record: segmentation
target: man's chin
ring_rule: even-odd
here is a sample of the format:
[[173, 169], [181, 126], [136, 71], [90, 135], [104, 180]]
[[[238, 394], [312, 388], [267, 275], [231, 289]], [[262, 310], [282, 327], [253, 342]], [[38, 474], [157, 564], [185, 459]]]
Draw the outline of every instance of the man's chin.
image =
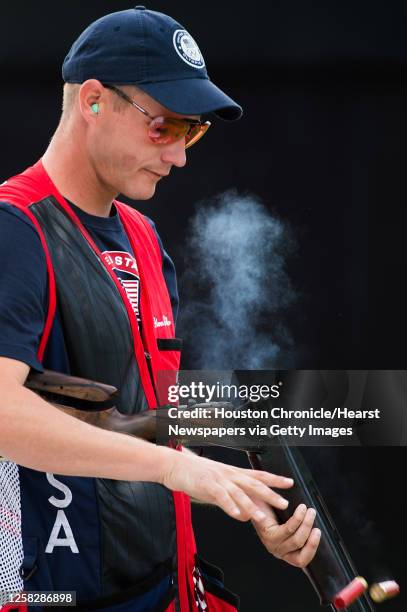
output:
[[141, 200], [139, 201], [151, 199], [154, 195], [156, 190], [156, 184], [150, 183], [147, 187], [147, 185], [140, 186], [137, 188], [129, 188], [120, 192], [125, 196], [133, 200]]

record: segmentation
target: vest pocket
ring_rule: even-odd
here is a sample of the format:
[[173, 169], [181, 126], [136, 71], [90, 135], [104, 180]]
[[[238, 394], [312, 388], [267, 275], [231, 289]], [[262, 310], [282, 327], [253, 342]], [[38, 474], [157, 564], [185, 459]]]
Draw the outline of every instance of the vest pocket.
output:
[[199, 569], [205, 593], [205, 599], [208, 606], [208, 612], [236, 612], [239, 608], [240, 601], [238, 596], [224, 586], [224, 579], [223, 572], [216, 566], [196, 555], [196, 564]]
[[157, 347], [159, 351], [159, 358], [156, 367], [156, 392], [158, 405], [167, 405], [169, 402], [168, 392], [170, 386], [177, 384], [177, 371], [179, 370], [182, 345], [182, 340], [178, 338], [157, 338]]

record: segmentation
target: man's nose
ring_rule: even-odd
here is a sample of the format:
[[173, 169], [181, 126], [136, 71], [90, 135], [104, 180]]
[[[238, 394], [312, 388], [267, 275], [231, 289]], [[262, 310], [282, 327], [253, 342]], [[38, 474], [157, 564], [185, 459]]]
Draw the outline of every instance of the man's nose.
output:
[[185, 140], [183, 137], [182, 139], [171, 144], [166, 146], [165, 149], [163, 149], [161, 158], [164, 163], [174, 165], [180, 168], [185, 166], [186, 162], [185, 144]]

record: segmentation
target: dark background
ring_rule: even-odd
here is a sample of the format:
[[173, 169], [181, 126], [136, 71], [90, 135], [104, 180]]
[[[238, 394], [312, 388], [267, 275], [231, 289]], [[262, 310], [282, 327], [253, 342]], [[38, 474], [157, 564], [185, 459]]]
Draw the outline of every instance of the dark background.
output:
[[[137, 205], [156, 221], [162, 237], [181, 273], [185, 265], [185, 233], [196, 202], [232, 187], [258, 195], [271, 210], [290, 223], [298, 240], [298, 253], [288, 264], [288, 272], [302, 299], [287, 321], [297, 346], [306, 347], [306, 358], [297, 358], [296, 367], [317, 368], [404, 369], [406, 365], [404, 314], [406, 310], [404, 217], [406, 144], [407, 3], [399, 0], [379, 1], [273, 0], [269, 2], [157, 2], [147, 7], [168, 12], [190, 30], [203, 51], [211, 78], [244, 106], [245, 116], [238, 124], [217, 123], [199, 146], [191, 150], [187, 169], [174, 171], [168, 181], [160, 183], [155, 199]], [[132, 7], [129, 2], [17, 2], [2, 4], [2, 34], [0, 41], [2, 144], [1, 181], [25, 168], [41, 155], [57, 124], [61, 103], [60, 65], [73, 40], [89, 22], [105, 13]], [[318, 450], [310, 457], [326, 497], [363, 575], [374, 578], [377, 557], [402, 584], [405, 578], [404, 448]], [[315, 612], [319, 609], [313, 592], [302, 573], [272, 559], [259, 545], [250, 526], [235, 523], [214, 509], [195, 509], [197, 534], [202, 553], [225, 568], [228, 585], [242, 595], [242, 611]], [[406, 610], [403, 596], [383, 606], [383, 610]]]

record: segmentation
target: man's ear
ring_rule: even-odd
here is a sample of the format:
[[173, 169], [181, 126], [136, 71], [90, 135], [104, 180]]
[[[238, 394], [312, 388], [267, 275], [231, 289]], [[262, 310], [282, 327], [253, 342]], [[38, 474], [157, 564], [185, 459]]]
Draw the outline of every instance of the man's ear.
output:
[[102, 109], [104, 99], [106, 95], [106, 91], [102, 84], [97, 79], [90, 79], [81, 84], [78, 96], [79, 100], [79, 106], [82, 117], [88, 122], [94, 122], [100, 114]]

